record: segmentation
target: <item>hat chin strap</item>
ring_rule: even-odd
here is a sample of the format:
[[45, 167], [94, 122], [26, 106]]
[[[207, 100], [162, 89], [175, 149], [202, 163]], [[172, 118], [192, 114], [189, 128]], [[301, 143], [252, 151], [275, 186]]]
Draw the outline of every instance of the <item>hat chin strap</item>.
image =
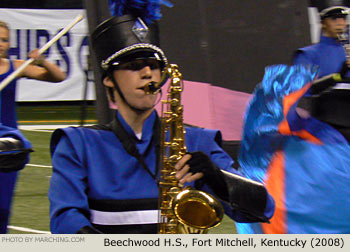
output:
[[122, 100], [130, 107], [132, 108], [132, 107], [127, 101], [125, 97], [121, 91], [117, 82], [115, 79], [114, 75], [112, 73], [110, 76], [111, 81], [112, 80], [114, 87], [117, 91]]

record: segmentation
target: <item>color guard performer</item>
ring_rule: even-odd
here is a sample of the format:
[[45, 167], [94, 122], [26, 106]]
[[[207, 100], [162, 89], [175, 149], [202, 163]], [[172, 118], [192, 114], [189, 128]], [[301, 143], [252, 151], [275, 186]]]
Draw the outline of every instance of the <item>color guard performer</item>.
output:
[[[28, 66], [20, 73], [5, 87], [0, 92], [0, 124], [4, 131], [9, 131], [13, 132], [17, 129], [16, 108], [15, 98], [16, 90], [16, 83], [18, 78], [28, 78], [42, 81], [57, 82], [61, 82], [66, 78], [66, 74], [56, 65], [51, 63], [39, 54], [39, 49], [35, 49], [29, 53], [29, 57], [34, 59], [34, 64]], [[0, 159], [0, 233], [6, 233], [10, 212], [11, 201], [15, 186], [15, 182], [17, 177], [17, 171], [11, 171], [11, 169], [3, 169], [8, 166], [2, 162], [6, 159]], [[10, 45], [9, 26], [4, 22], [0, 21], [0, 83], [24, 64], [25, 60], [10, 60], [8, 57], [8, 52]], [[27, 142], [17, 130], [15, 140], [1, 139], [3, 149], [0, 149], [3, 155], [7, 151], [24, 148], [24, 150], [30, 149]], [[25, 159], [16, 161], [25, 163], [28, 159], [27, 154], [23, 155], [16, 155]], [[18, 170], [17, 166], [14, 170]], [[16, 141], [21, 139], [21, 141]], [[7, 161], [12, 159], [7, 159]]]

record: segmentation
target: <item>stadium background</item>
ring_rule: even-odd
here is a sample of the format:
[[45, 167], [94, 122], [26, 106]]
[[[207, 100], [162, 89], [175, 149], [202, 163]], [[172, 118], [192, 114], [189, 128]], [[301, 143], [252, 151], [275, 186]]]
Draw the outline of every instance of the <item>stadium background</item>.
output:
[[[218, 87], [249, 94], [253, 91], [256, 84], [262, 79], [265, 66], [275, 64], [290, 64], [292, 52], [297, 48], [309, 44], [311, 40], [307, 8], [308, 1], [272, 0], [259, 1], [253, 0], [240, 1], [236, 0], [222, 0], [218, 1], [202, 0], [173, 0], [174, 8], [162, 8], [163, 17], [160, 23], [161, 44], [170, 61], [178, 64], [185, 79], [191, 81], [206, 83]], [[108, 121], [111, 116], [105, 101], [100, 98], [103, 94], [98, 94], [101, 90], [97, 78], [96, 83], [97, 101], [84, 99], [72, 101], [34, 101], [18, 103], [18, 119], [23, 132], [33, 143], [35, 151], [32, 155], [30, 164], [22, 172], [17, 186], [10, 231], [12, 233], [24, 233], [49, 232], [47, 191], [51, 170], [48, 147], [50, 135], [52, 130], [50, 125], [58, 125], [82, 124]], [[39, 0], [1, 0], [0, 8], [41, 9], [81, 9], [85, 7], [83, 0], [63, 0], [59, 1]], [[223, 225], [212, 232], [229, 233], [235, 232], [231, 221], [226, 219]], [[46, 125], [37, 128], [32, 125]]]

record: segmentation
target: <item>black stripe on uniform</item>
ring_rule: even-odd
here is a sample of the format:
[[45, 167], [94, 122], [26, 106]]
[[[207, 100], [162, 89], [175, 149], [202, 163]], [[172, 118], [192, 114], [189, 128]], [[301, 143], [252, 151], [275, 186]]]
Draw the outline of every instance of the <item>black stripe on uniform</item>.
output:
[[90, 209], [107, 212], [117, 212], [130, 211], [149, 210], [153, 210], [158, 209], [158, 198], [148, 198], [144, 199], [139, 199], [117, 200], [99, 200], [89, 199], [89, 205]]
[[151, 224], [121, 225], [101, 225], [93, 224], [94, 227], [103, 233], [110, 234], [123, 234], [121, 233], [128, 234], [156, 234], [158, 229], [156, 224]]

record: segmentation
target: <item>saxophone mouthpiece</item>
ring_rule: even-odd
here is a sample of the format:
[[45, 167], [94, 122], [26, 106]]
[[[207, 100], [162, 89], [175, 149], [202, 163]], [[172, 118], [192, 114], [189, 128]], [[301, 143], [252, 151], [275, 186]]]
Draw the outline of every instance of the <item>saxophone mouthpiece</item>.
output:
[[157, 87], [157, 82], [153, 81], [152, 81], [148, 83], [143, 87], [143, 88], [147, 95], [148, 94], [153, 94], [157, 93], [160, 89], [161, 88]]
[[[159, 92], [160, 90], [165, 84], [169, 78], [171, 73], [175, 68], [177, 71], [177, 65], [173, 64], [172, 64], [164, 67], [161, 74], [161, 78], [159, 82], [152, 81], [146, 84], [143, 89], [148, 94], [154, 94]], [[178, 71], [177, 74], [181, 75]]]
[[153, 81], [152, 80], [149, 84], [148, 82], [148, 87], [151, 93], [152, 91], [153, 93], [159, 90], [160, 88], [158, 84], [157, 86], [157, 82]]
[[148, 94], [155, 94], [159, 92], [162, 87], [166, 82], [169, 79], [167, 78], [169, 77], [165, 76], [160, 80], [162, 81], [158, 82], [152, 81], [146, 84], [143, 89]]

